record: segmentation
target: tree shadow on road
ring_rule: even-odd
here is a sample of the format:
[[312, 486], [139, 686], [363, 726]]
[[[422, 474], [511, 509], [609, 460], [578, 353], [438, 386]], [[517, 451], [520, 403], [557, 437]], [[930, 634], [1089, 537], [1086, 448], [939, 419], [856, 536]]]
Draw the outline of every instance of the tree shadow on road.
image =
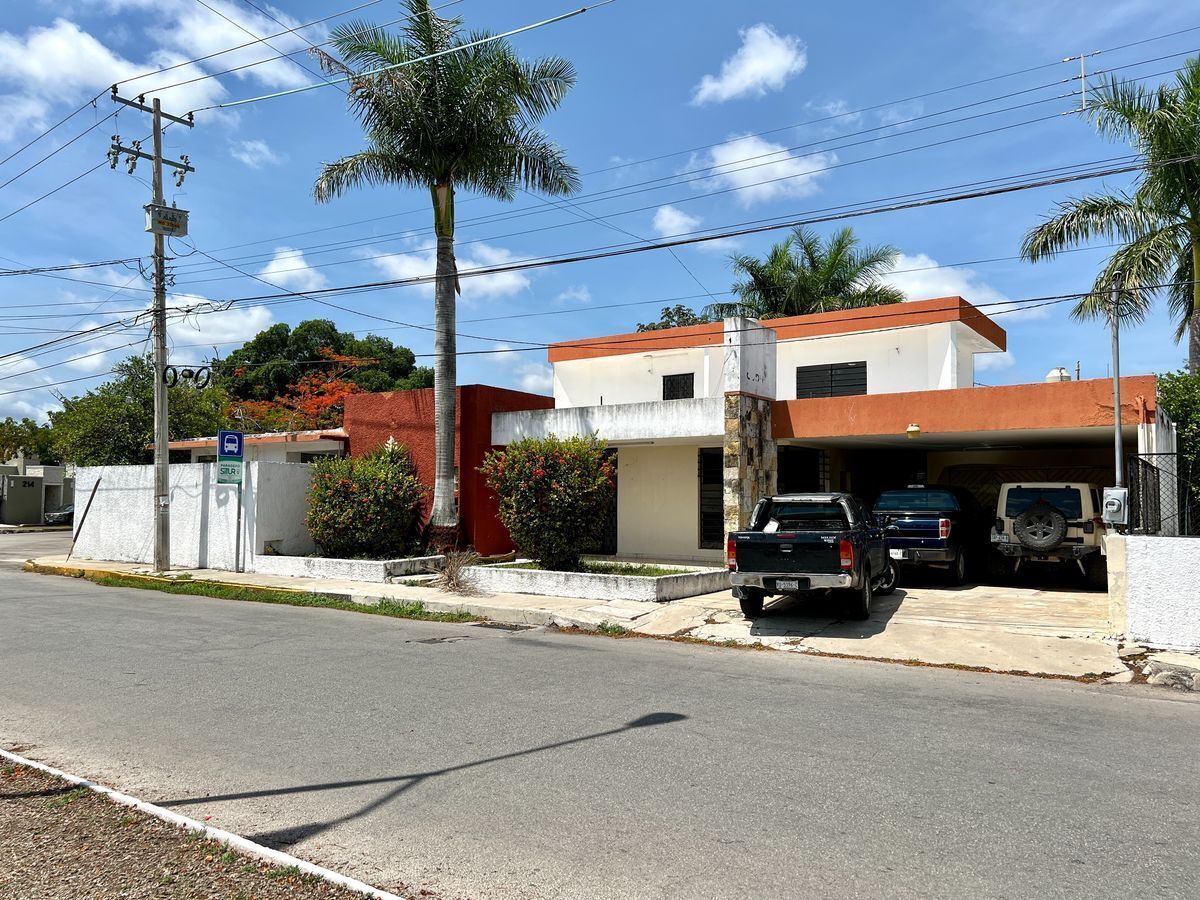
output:
[[485, 758], [457, 765], [410, 774], [338, 781], [172, 800], [157, 804], [168, 808], [199, 804], [301, 794], [375, 785], [394, 784], [393, 788], [378, 798], [349, 813], [333, 819], [247, 835], [248, 839], [276, 848], [290, 846], [340, 825], [359, 819], [395, 800], [410, 790], [429, 780], [474, 768], [569, 746], [643, 728], [677, 723], [688, 719], [685, 714], [670, 712], [655, 712], [640, 717], [615, 728]]

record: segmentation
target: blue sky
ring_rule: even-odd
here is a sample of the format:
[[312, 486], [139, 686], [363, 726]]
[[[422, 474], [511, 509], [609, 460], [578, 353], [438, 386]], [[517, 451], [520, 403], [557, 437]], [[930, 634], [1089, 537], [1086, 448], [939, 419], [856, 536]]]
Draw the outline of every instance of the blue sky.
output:
[[[545, 125], [583, 174], [580, 214], [524, 195], [507, 205], [459, 196], [459, 267], [468, 268], [760, 220], [1119, 156], [1126, 148], [1105, 143], [1071, 109], [1078, 104], [1077, 64], [1056, 60], [1200, 26], [1184, 5], [1126, 0], [1099, 13], [1076, 2], [861, 4], [853, 7], [772, 2], [737, 4], [621, 1], [513, 39], [522, 55], [562, 54], [579, 68], [579, 85]], [[166, 132], [166, 155], [188, 154], [198, 171], [167, 196], [190, 210], [193, 245], [287, 290], [304, 290], [432, 273], [427, 193], [374, 188], [317, 206], [310, 189], [321, 163], [361, 147], [361, 134], [336, 87], [230, 109], [198, 113], [196, 129], [173, 127]], [[459, 383], [484, 382], [544, 391], [549, 383], [544, 351], [521, 352], [519, 341], [543, 342], [630, 330], [670, 302], [701, 306], [730, 287], [729, 252], [762, 252], [779, 234], [666, 251], [463, 281], [459, 350], [505, 350], [460, 359]], [[222, 50], [252, 39], [196, 0], [46, 0], [7, 8], [0, 40], [0, 159], [118, 79]], [[955, 293], [984, 304], [1087, 290], [1106, 252], [1094, 249], [1035, 266], [1013, 260], [974, 262], [1017, 255], [1022, 234], [1058, 200], [1102, 186], [1090, 182], [852, 220], [865, 242], [894, 244], [903, 254], [895, 281], [914, 299]], [[132, 176], [103, 167], [0, 224], [0, 264], [35, 266], [148, 255], [151, 238], [141, 230], [149, 167], [142, 163]], [[225, 312], [182, 319], [171, 327], [172, 361], [186, 364], [224, 353], [272, 322], [331, 317], [342, 328], [383, 334], [423, 355], [432, 352], [430, 334], [359, 315], [425, 324], [431, 322], [430, 288], [410, 286], [330, 298], [356, 313], [336, 311], [305, 300], [274, 306], [237, 305]], [[0, 315], [47, 317], [0, 320], [0, 355], [143, 309], [148, 285], [134, 270], [113, 267], [67, 274], [99, 284], [29, 276], [0, 278]], [[1098, 323], [1076, 323], [1060, 303], [1040, 310], [994, 307], [1009, 336], [1009, 353], [980, 365], [976, 378], [987, 385], [1039, 380], [1052, 366], [1082, 364], [1084, 378], [1108, 373], [1108, 332]], [[23, 352], [0, 363], [0, 415], [42, 415], [55, 406], [51, 385], [71, 395], [83, 391], [147, 335], [144, 327], [43, 353]], [[147, 135], [147, 117], [127, 109], [0, 190], [1, 217], [100, 162], [115, 131], [127, 142]], [[279, 60], [161, 93], [165, 109], [177, 112], [311, 83], [312, 74]], [[277, 292], [175, 245], [173, 307]], [[1139, 78], [1169, 71], [1200, 46], [1199, 29], [1091, 57], [1088, 65]], [[1178, 369], [1184, 357], [1162, 303], [1149, 321], [1125, 333], [1122, 366], [1127, 374]], [[505, 31], [573, 8], [570, 0], [528, 0], [519, 4], [463, 0], [448, 8], [474, 28]], [[115, 108], [106, 97], [0, 168], [1, 183], [82, 132]], [[273, 57], [261, 44], [138, 82], [129, 93]], [[357, 5], [354, 1], [254, 3], [290, 27]], [[244, 0], [204, 0], [260, 37], [284, 30]], [[400, 18], [399, 3], [385, 0], [353, 14], [379, 23]], [[906, 102], [900, 100], [1036, 66], [1044, 68]], [[289, 34], [270, 43], [284, 53], [304, 45]], [[319, 43], [327, 25], [302, 32]]]

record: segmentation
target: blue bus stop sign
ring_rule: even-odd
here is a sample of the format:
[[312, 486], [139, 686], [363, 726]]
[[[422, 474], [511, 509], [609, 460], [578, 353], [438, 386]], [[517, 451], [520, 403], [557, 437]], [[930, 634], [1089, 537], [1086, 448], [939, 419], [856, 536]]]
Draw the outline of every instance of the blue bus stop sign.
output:
[[244, 437], [243, 433], [235, 431], [219, 431], [217, 439], [218, 459], [243, 460]]

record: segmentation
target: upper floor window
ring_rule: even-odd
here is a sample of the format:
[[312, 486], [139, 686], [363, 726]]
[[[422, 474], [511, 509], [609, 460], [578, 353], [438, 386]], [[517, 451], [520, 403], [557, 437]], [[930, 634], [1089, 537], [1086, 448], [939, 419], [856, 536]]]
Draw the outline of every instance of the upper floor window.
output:
[[796, 374], [796, 399], [861, 395], [867, 394], [867, 370], [865, 361], [850, 362], [797, 367]]
[[664, 375], [663, 380], [662, 400], [694, 399], [694, 373], [684, 373], [686, 374]]

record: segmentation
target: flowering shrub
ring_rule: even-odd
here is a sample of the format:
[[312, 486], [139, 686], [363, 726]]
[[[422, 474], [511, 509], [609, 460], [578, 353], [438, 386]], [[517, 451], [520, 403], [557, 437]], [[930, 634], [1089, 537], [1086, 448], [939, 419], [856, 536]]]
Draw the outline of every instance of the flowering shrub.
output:
[[611, 463], [605, 459], [602, 444], [595, 436], [561, 439], [552, 435], [543, 439], [525, 439], [511, 444], [504, 450], [489, 453], [481, 469], [500, 502], [499, 516], [520, 550], [549, 570], [579, 571], [581, 552], [599, 542], [614, 492], [614, 471]]
[[389, 558], [403, 555], [414, 547], [420, 523], [419, 511], [425, 490], [415, 476], [411, 459], [406, 449], [391, 439], [371, 456], [321, 459], [313, 463], [306, 524], [309, 533], [324, 556], [342, 558]]

